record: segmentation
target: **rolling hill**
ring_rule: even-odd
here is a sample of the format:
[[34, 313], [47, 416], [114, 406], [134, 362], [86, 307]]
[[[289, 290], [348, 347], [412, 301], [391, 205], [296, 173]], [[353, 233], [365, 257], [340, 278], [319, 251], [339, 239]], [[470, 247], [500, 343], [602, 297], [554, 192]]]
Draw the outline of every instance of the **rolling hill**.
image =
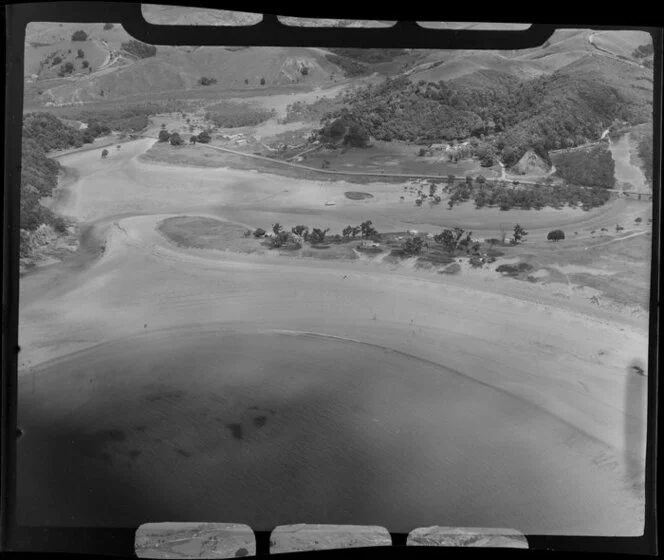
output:
[[[175, 47], [159, 46], [155, 58], [138, 59], [127, 54], [120, 45], [131, 38], [119, 24], [105, 30], [104, 24], [75, 24], [33, 23], [26, 29], [26, 100], [32, 108], [98, 102], [157, 92], [190, 92], [194, 96], [202, 88], [197, 81], [203, 76], [214, 78], [218, 83], [206, 88], [206, 94], [227, 89], [260, 88], [262, 80], [270, 87], [294, 84], [321, 86], [330, 85], [332, 74], [338, 79], [354, 63], [352, 51], [340, 61], [326, 49], [306, 48]], [[635, 96], [639, 105], [652, 95], [652, 71], [641, 65], [643, 61], [633, 56], [634, 49], [651, 41], [647, 33], [636, 31], [592, 31], [580, 29], [558, 30], [542, 47], [515, 51], [456, 51], [406, 50], [405, 54], [392, 60], [375, 63], [365, 60], [359, 52], [356, 61], [366, 67], [365, 75], [375, 72], [383, 76], [407, 75], [412, 82], [445, 80], [466, 87], [494, 87], [496, 78], [504, 74], [519, 79], [530, 79], [561, 72], [573, 76], [592, 76], [602, 80], [606, 79], [623, 94]], [[145, 18], [154, 23], [247, 25], [256, 22], [256, 14], [165, 6], [143, 5]], [[453, 28], [520, 28], [522, 24], [433, 24], [426, 25]], [[89, 35], [88, 41], [71, 42], [71, 33], [80, 29]], [[363, 22], [327, 20], [321, 24], [357, 26]], [[70, 75], [58, 76], [61, 66], [69, 62], [75, 67]], [[88, 68], [82, 68], [83, 59], [75, 58], [79, 47], [84, 50]], [[55, 55], [62, 59], [58, 65], [51, 64]]]
[[198, 80], [204, 76], [216, 79], [217, 83], [214, 88], [219, 89], [281, 85], [298, 83], [316, 86], [329, 82], [331, 73], [341, 74], [340, 70], [321, 54], [310, 49], [298, 48], [262, 48], [230, 49], [215, 47], [187, 48], [182, 47], [158, 47], [157, 56], [140, 60], [125, 61], [124, 65], [117, 64], [115, 68], [90, 74], [47, 89], [41, 95], [43, 102], [59, 105], [81, 102], [90, 102], [124, 97], [129, 95], [177, 90], [194, 90], [205, 86], [198, 85]]

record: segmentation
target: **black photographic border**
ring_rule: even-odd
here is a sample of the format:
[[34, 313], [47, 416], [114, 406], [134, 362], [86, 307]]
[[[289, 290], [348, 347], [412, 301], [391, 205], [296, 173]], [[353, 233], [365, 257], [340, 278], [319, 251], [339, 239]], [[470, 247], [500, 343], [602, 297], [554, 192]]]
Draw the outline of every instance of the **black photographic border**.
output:
[[[514, 18], [501, 5], [491, 9], [469, 5], [400, 7], [341, 4], [303, 8], [276, 4], [262, 6], [257, 2], [225, 2], [221, 5], [209, 0], [154, 3], [222, 9], [270, 14], [275, 8], [281, 16], [398, 20], [394, 27], [373, 29], [303, 28], [286, 27], [274, 16], [264, 15], [262, 23], [245, 27], [221, 27], [153, 25], [144, 21], [139, 3], [121, 2], [54, 2], [9, 4], [4, 7], [6, 36], [5, 163], [2, 208], [2, 342], [0, 482], [0, 552], [69, 553], [68, 543], [75, 539], [78, 548], [91, 555], [134, 557], [134, 529], [62, 529], [16, 526], [14, 522], [16, 466], [17, 361], [18, 352], [19, 236], [18, 212], [20, 200], [21, 132], [23, 106], [24, 50], [25, 28], [30, 21], [97, 22], [111, 21], [122, 25], [129, 34], [146, 43], [184, 45], [320, 46], [504, 49], [526, 48], [542, 44], [557, 28], [638, 29], [650, 33], [654, 44], [653, 151], [653, 229], [649, 327], [647, 448], [646, 453], [646, 517], [644, 535], [640, 537], [573, 537], [527, 535], [530, 550], [504, 550], [511, 554], [529, 554], [556, 555], [563, 552], [590, 552], [606, 554], [657, 555], [657, 488], [655, 479], [658, 429], [659, 318], [660, 220], [662, 81], [662, 28], [647, 23], [652, 12], [646, 7], [641, 17], [619, 13], [583, 17], [574, 11], [557, 10], [563, 23], [543, 23], [537, 13], [519, 6]], [[366, 556], [375, 552], [388, 557], [440, 555], [496, 555], [497, 549], [477, 549], [405, 547], [406, 534], [392, 534], [394, 547], [301, 553], [297, 556], [348, 555]], [[413, 22], [426, 20], [518, 22], [535, 23], [526, 31], [466, 31], [425, 29]], [[256, 531], [257, 555], [269, 553], [269, 532]]]

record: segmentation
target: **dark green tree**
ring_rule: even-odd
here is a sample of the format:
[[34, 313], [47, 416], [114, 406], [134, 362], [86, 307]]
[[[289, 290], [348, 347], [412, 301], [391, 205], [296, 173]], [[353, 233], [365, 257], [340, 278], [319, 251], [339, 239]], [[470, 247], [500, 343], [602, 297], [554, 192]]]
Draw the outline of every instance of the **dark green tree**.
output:
[[177, 132], [175, 132], [170, 135], [169, 141], [172, 146], [180, 146], [184, 144], [184, 141]]
[[76, 42], [86, 41], [88, 38], [88, 34], [81, 30], [78, 30], [73, 33], [71, 37], [71, 41]]
[[512, 243], [514, 244], [518, 244], [524, 237], [528, 235], [528, 233], [523, 227], [518, 224], [517, 223], [514, 227], [513, 232], [513, 236]]

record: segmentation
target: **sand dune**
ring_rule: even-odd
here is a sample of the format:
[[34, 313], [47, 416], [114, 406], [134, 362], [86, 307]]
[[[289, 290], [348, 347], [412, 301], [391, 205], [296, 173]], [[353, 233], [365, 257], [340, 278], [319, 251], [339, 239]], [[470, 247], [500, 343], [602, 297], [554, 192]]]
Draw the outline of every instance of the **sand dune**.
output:
[[[57, 211], [98, 226], [106, 244], [104, 255], [80, 267], [55, 266], [23, 278], [21, 285], [21, 424], [26, 433], [19, 444], [23, 519], [27, 524], [116, 525], [207, 516], [267, 529], [280, 522], [377, 523], [395, 531], [407, 531], [418, 525], [507, 526], [533, 534], [637, 535], [643, 530], [644, 377], [635, 377], [628, 369], [635, 358], [647, 363], [647, 326], [640, 321], [589, 308], [571, 299], [564, 302], [522, 283], [467, 276], [452, 278], [403, 269], [395, 271], [368, 261], [346, 263], [182, 249], [170, 243], [154, 229], [163, 218], [183, 214], [225, 217], [253, 227], [292, 217], [338, 226], [361, 215], [349, 201], [328, 210], [317, 205], [348, 186], [301, 181], [238, 171], [150, 166], [136, 160], [151, 141], [130, 142], [105, 162], [95, 153], [71, 154], [60, 160], [80, 173]], [[388, 186], [367, 185], [373, 205], [364, 207], [379, 228], [409, 225], [410, 210], [390, 215]], [[40, 471], [44, 452], [58, 443], [68, 447], [48, 472]], [[616, 204], [583, 219], [600, 221], [619, 209]], [[528, 218], [536, 231], [547, 229], [545, 213]], [[44, 504], [42, 490], [58, 481], [59, 490]], [[80, 469], [93, 473], [81, 484]]]

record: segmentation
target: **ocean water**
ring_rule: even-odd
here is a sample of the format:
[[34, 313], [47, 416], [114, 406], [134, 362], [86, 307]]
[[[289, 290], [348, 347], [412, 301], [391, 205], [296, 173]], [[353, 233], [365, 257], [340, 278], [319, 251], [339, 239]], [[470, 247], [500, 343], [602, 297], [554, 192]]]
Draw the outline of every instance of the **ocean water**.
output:
[[506, 527], [532, 534], [635, 534], [641, 530], [642, 512], [626, 509], [635, 492], [622, 459], [560, 419], [527, 402], [441, 366], [381, 347], [308, 334], [226, 331], [208, 326], [171, 329], [107, 343], [47, 363], [19, 378], [19, 425], [24, 433], [18, 443], [18, 523], [24, 526], [135, 527], [144, 522], [179, 521], [210, 521], [246, 523], [256, 530], [267, 530], [284, 523], [380, 524], [393, 532], [407, 532], [419, 526], [438, 525]]

